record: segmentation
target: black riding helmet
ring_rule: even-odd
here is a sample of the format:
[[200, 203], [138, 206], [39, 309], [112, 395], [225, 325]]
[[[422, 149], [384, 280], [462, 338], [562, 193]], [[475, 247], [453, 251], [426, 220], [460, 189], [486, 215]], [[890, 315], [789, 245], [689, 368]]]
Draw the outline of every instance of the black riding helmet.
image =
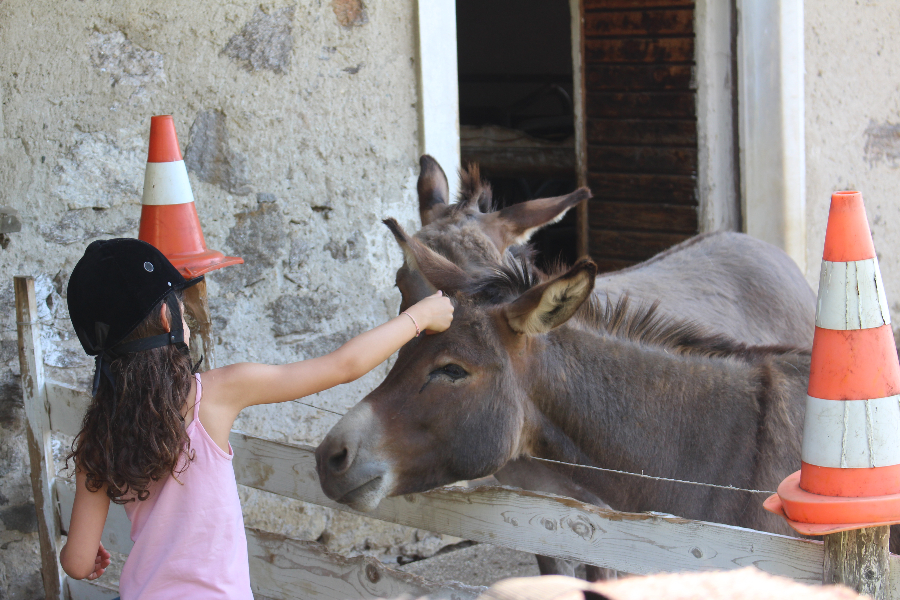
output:
[[[108, 366], [109, 362], [125, 354], [173, 344], [184, 352], [188, 351], [182, 326], [181, 309], [173, 292], [185, 289], [203, 280], [203, 276], [186, 280], [161, 252], [149, 243], [130, 238], [95, 241], [90, 244], [72, 272], [67, 289], [67, 299], [70, 317], [75, 331], [86, 353], [97, 357], [93, 389], [96, 395], [101, 371], [106, 375], [115, 389], [115, 383]], [[166, 301], [170, 312], [172, 329], [167, 333], [122, 343], [148, 316], [162, 301]]]

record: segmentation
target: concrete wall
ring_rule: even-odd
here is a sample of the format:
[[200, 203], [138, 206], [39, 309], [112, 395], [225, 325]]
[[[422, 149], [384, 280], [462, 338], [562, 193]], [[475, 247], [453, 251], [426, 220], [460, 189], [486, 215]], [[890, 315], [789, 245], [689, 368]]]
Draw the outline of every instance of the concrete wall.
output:
[[900, 262], [897, 257], [900, 246], [900, 200], [900, 65], [900, 4], [893, 2], [869, 2], [847, 3], [840, 0], [807, 0], [805, 7], [806, 72], [805, 87], [806, 143], [807, 279], [817, 287], [831, 193], [840, 190], [860, 190], [863, 195], [894, 321], [895, 338], [900, 330]]
[[[325, 354], [353, 335], [395, 315], [399, 300], [392, 278], [402, 256], [379, 219], [392, 215], [414, 231], [418, 225], [415, 195], [418, 153], [415, 6], [413, 0], [360, 4], [359, 0], [313, 0], [264, 3], [125, 1], [64, 2], [4, 0], [0, 12], [0, 203], [18, 210], [23, 229], [0, 239], [0, 599], [42, 597], [19, 384], [12, 277], [25, 274], [36, 277], [49, 377], [85, 385], [92, 369], [70, 329], [64, 302], [67, 276], [91, 239], [137, 235], [150, 115], [173, 113], [209, 247], [243, 257], [247, 263], [208, 275], [219, 365], [244, 360], [278, 363]], [[422, 532], [394, 529], [298, 503], [286, 503], [243, 490], [247, 524], [327, 542], [335, 549], [410, 554], [433, 552], [442, 542]], [[235, 427], [280, 440], [316, 443], [339, 417], [297, 403], [246, 410]], [[384, 366], [358, 382], [307, 399], [310, 403], [343, 413], [387, 373]]]

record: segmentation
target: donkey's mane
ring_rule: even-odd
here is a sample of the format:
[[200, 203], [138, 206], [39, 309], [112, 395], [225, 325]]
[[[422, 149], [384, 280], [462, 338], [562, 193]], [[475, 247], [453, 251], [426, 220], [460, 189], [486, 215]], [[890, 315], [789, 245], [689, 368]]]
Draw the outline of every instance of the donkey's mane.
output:
[[[659, 301], [650, 304], [636, 303], [626, 294], [614, 302], [607, 296], [603, 298], [592, 294], [572, 317], [580, 324], [600, 330], [610, 336], [664, 349], [678, 354], [707, 357], [730, 357], [750, 361], [775, 354], [802, 353], [802, 349], [785, 346], [755, 346], [744, 344], [724, 335], [712, 333], [696, 322], [674, 318], [659, 312]], [[527, 253], [516, 255], [508, 251], [505, 255], [503, 264], [495, 267], [492, 273], [475, 281], [466, 291], [478, 302], [494, 305], [513, 300], [535, 286], [568, 270], [564, 265], [558, 265], [547, 274], [542, 273], [534, 266]]]
[[450, 207], [454, 214], [468, 211], [473, 206], [486, 213], [497, 210], [493, 200], [491, 184], [480, 177], [480, 169], [477, 163], [470, 163], [460, 170], [460, 187], [457, 202]]

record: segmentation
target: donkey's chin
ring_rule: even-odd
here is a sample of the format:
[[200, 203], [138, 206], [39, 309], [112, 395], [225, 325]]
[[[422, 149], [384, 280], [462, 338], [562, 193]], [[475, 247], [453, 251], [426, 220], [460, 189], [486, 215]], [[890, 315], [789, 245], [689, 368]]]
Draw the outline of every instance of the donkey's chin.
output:
[[350, 491], [345, 494], [337, 501], [348, 506], [354, 510], [362, 512], [370, 512], [376, 509], [382, 500], [390, 494], [393, 479], [390, 472], [385, 472]]

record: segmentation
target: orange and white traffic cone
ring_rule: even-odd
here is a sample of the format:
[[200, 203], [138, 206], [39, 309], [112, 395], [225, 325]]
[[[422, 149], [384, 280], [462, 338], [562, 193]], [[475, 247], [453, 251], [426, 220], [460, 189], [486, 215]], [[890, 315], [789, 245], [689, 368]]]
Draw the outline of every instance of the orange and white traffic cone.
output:
[[832, 195], [820, 280], [801, 457], [801, 470], [787, 477], [764, 503], [766, 509], [785, 518], [794, 529], [805, 535], [823, 535], [842, 531], [900, 523], [900, 370], [885, 292], [860, 192], [839, 192]]
[[186, 169], [179, 146], [172, 116], [151, 116], [150, 140], [142, 201], [142, 210], [138, 237], [159, 249], [186, 278], [192, 278], [216, 269], [245, 262], [242, 258], [225, 256], [222, 252], [209, 250], [206, 246]]

